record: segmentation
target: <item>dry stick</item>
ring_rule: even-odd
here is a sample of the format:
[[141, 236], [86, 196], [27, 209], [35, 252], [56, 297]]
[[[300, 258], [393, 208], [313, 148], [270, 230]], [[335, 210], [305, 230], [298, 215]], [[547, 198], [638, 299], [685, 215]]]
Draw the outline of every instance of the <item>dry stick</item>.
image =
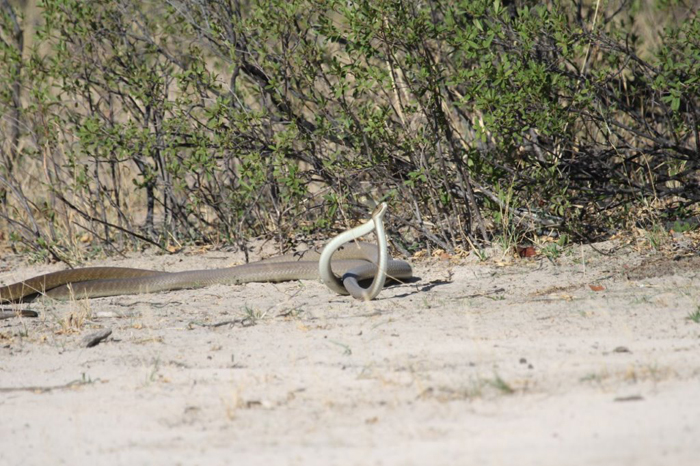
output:
[[458, 296], [452, 299], [470, 299], [480, 297], [485, 297], [490, 298], [491, 296], [492, 295], [506, 292], [505, 288], [495, 288], [493, 290], [481, 293], [477, 293], [466, 295], [465, 295]]
[[484, 241], [488, 241], [489, 237], [480, 210], [476, 201], [472, 187], [473, 182], [471, 175], [468, 171], [465, 172], [462, 161], [458, 159], [451, 137], [454, 133], [467, 154], [471, 148], [459, 130], [454, 116], [450, 110], [446, 102], [448, 99], [452, 103], [450, 98], [449, 91], [446, 89], [446, 99], [440, 99], [441, 109], [443, 115], [445, 119], [446, 130], [453, 134], [447, 134], [452, 149], [453, 161], [457, 167], [460, 176], [459, 180], [461, 189], [465, 192], [467, 200], [471, 205], [474, 216], [478, 227]]
[[254, 326], [254, 321], [250, 318], [246, 317], [241, 319], [228, 320], [214, 323], [208, 323], [197, 321], [191, 321], [188, 323], [188, 327], [195, 325], [203, 327], [214, 328], [227, 325], [240, 325], [243, 327]]
[[[0, 181], [10, 188], [13, 192], [24, 209], [35, 230], [32, 230], [28, 227], [26, 225], [17, 223], [32, 233], [36, 236], [40, 236], [40, 229], [36, 220], [33, 215], [27, 199], [19, 190], [17, 187], [16, 187], [7, 179], [0, 174]], [[3, 215], [6, 219], [11, 220], [8, 216]]]
[[31, 310], [15, 310], [7, 308], [0, 308], [0, 320], [10, 319], [16, 317], [38, 317], [38, 312]]
[[[585, 78], [587, 74], [587, 70], [591, 53], [591, 42], [589, 42], [584, 59], [584, 62], [582, 66], [579, 80], [577, 80], [575, 93], [576, 92], [577, 94], [580, 88], [581, 82]], [[596, 6], [592, 23], [591, 34], [595, 31], [597, 23], [598, 13], [600, 4], [600, 0], [596, 0]], [[556, 159], [560, 159], [562, 154], [561, 147], [562, 143], [561, 141], [554, 145], [553, 154]], [[569, 126], [569, 122], [567, 122], [564, 127], [563, 134], [567, 131]]]
[[153, 245], [164, 251], [168, 251], [163, 246], [147, 237], [136, 232], [95, 217], [83, 211], [69, 201], [62, 195], [58, 194], [58, 198], [86, 220], [93, 221], [107, 225], [129, 235], [133, 236], [143, 241]]
[[[11, 93], [10, 118], [10, 135], [9, 139], [10, 143], [9, 156], [6, 160], [6, 172], [11, 178], [13, 171], [13, 167], [18, 158], [19, 154], [21, 115], [22, 111], [21, 102], [22, 75], [24, 74], [22, 71], [24, 61], [22, 57], [24, 50], [24, 31], [13, 8], [7, 0], [2, 0], [1, 7], [3, 11], [5, 18], [9, 19], [11, 28], [10, 39], [4, 45], [9, 46], [14, 48], [20, 58], [10, 69], [10, 75], [15, 77], [10, 86]], [[7, 191], [1, 190], [0, 194], [2, 202], [6, 200], [5, 195]], [[7, 43], [14, 41], [14, 43]]]
[[90, 384], [94, 383], [96, 381], [86, 380], [75, 380], [62, 385], [50, 386], [37, 386], [15, 387], [0, 387], [0, 393], [5, 393], [22, 391], [26, 391], [33, 392], [38, 394], [55, 390], [68, 389]]
[[[458, 180], [463, 198], [466, 197], [467, 211], [473, 213], [478, 227], [484, 239], [488, 241], [488, 235], [486, 231], [484, 223], [473, 192], [471, 177], [469, 173], [465, 173], [461, 164], [461, 161], [457, 159], [455, 152], [455, 148], [452, 142], [451, 133], [456, 132], [463, 146], [468, 150], [468, 146], [457, 129], [456, 125], [452, 120], [453, 116], [446, 107], [445, 99], [439, 98], [440, 106], [438, 110], [442, 115], [445, 125], [446, 135], [451, 148], [452, 157], [454, 162], [458, 168], [459, 179]], [[435, 93], [436, 97], [442, 97], [440, 90], [436, 88]], [[424, 112], [427, 116], [427, 110], [421, 103]], [[439, 159], [443, 163], [442, 154]], [[464, 236], [469, 237], [469, 232]], [[472, 207], [471, 212], [468, 206]], [[437, 147], [440, 151], [439, 143]], [[448, 92], [448, 101], [449, 99], [449, 90]]]
[[[562, 217], [553, 216], [549, 216], [541, 218], [536, 215], [529, 212], [521, 211], [516, 209], [510, 211], [514, 215], [524, 220], [526, 220], [545, 226], [559, 226], [564, 223]], [[504, 209], [508, 208], [498, 197], [495, 193], [476, 182], [472, 180], [474, 185], [481, 192], [492, 201]]]
[[[457, 155], [452, 136], [452, 129], [448, 114], [452, 114], [444, 110], [445, 102], [440, 85], [436, 85], [432, 91], [435, 101], [439, 103], [434, 109], [433, 113], [439, 117], [439, 121], [435, 121], [435, 130], [436, 136], [440, 131], [440, 126], [444, 131], [449, 147], [453, 162], [457, 168], [457, 180], [461, 190], [461, 196], [465, 200], [466, 208], [466, 212], [469, 216], [469, 225], [468, 229], [471, 230], [472, 217], [475, 217], [476, 222], [485, 242], [489, 239], [477, 204], [473, 196], [473, 192], [469, 180], [468, 173], [464, 172], [461, 161]], [[423, 37], [423, 44], [428, 60], [435, 65], [441, 63], [441, 57], [439, 48], [435, 53], [435, 57], [429, 53], [430, 48]], [[439, 161], [446, 173], [447, 172], [439, 141], [436, 146], [439, 154]], [[461, 238], [469, 237], [470, 231], [464, 234], [463, 228], [460, 228]], [[449, 190], [446, 179], [443, 176], [443, 181], [445, 188]], [[452, 206], [454, 215], [459, 218], [453, 204]], [[450, 233], [455, 236], [450, 227]], [[461, 244], [465, 246], [463, 239]], [[447, 226], [451, 227], [448, 221]]]

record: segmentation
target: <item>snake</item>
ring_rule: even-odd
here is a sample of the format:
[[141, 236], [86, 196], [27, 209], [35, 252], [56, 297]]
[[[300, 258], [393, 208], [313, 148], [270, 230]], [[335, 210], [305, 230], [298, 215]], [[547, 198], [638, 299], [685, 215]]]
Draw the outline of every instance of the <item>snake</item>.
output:
[[[342, 295], [350, 295], [359, 300], [365, 301], [374, 300], [383, 288], [387, 277], [399, 281], [412, 277], [412, 268], [407, 262], [389, 258], [386, 233], [383, 221], [387, 208], [386, 203], [380, 203], [372, 214], [371, 219], [356, 227], [343, 232], [331, 240], [320, 253], [314, 250], [282, 255], [247, 264], [226, 268], [170, 272], [134, 268], [114, 267], [90, 267], [71, 269], [41, 275], [0, 288], [0, 303], [30, 302], [43, 297], [60, 300], [103, 297], [198, 288], [216, 284], [242, 284], [252, 282], [277, 282], [308, 279], [320, 279], [331, 290]], [[373, 231], [377, 238], [377, 245], [356, 240]], [[364, 289], [359, 282], [371, 279], [373, 284]]]

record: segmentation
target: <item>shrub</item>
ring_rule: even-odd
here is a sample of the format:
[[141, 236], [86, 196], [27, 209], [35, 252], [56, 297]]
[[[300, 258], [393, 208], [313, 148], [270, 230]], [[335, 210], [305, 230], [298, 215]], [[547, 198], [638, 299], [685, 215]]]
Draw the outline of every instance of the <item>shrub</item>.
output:
[[464, 1], [429, 2], [276, 0], [229, 3], [203, 0], [166, 2], [46, 0], [40, 4], [41, 26], [30, 53], [22, 53], [11, 7], [3, 3], [1, 75], [22, 86], [22, 104], [17, 104], [18, 86], [1, 93], [3, 216], [14, 240], [62, 259], [81, 248], [76, 239], [122, 249], [135, 240], [166, 246], [172, 242], [240, 242], [260, 233], [281, 240], [367, 216], [366, 199], [390, 202], [395, 242], [404, 249], [429, 243], [448, 249], [470, 246], [512, 228], [522, 232], [563, 229], [579, 240], [595, 238], [628, 218], [634, 206], [654, 199], [685, 210], [699, 201], [698, 66], [700, 35], [696, 11], [668, 4], [661, 10], [669, 25], [659, 39], [637, 35], [642, 12], [625, 0], [599, 10], [599, 3]]

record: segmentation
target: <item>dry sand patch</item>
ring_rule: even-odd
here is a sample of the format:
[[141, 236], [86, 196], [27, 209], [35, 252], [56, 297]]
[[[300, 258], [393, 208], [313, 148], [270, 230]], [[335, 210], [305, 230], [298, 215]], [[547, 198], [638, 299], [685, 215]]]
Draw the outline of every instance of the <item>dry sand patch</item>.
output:
[[[157, 294], [97, 299], [87, 302], [37, 304], [40, 317], [0, 320], [1, 464], [154, 464], [355, 464], [359, 465], [462, 464], [695, 464], [700, 453], [697, 438], [700, 433], [700, 324], [687, 318], [700, 307], [698, 258], [692, 255], [670, 256], [622, 249], [606, 256], [576, 245], [569, 254], [552, 260], [540, 257], [501, 267], [499, 261], [451, 263], [437, 260], [414, 263], [419, 281], [386, 289], [375, 302], [362, 303], [334, 295], [317, 282], [222, 286]], [[213, 252], [194, 256], [145, 256], [100, 262], [104, 264], [178, 270], [231, 265], [242, 258]], [[29, 266], [5, 259], [0, 282], [6, 283], [58, 268], [53, 266]], [[107, 327], [113, 333], [94, 347], [84, 348], [84, 337]]]

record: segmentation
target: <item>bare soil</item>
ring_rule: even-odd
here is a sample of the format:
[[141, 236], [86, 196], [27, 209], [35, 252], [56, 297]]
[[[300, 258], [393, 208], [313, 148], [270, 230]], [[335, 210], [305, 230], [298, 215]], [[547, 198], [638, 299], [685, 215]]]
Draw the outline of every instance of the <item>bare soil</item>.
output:
[[[421, 259], [413, 262], [418, 281], [386, 288], [377, 301], [362, 303], [332, 293], [314, 281], [232, 286], [61, 303], [43, 302], [32, 305], [39, 318], [16, 317], [0, 321], [0, 465], [84, 464], [291, 465], [562, 465], [696, 465], [700, 454], [700, 325], [688, 317], [700, 309], [700, 260], [692, 248], [660, 253], [611, 243], [571, 247], [558, 257], [503, 258], [492, 252], [490, 260]], [[218, 252], [164, 256], [145, 254], [89, 265], [114, 265], [172, 270], [230, 266], [242, 262], [242, 254]], [[17, 258], [0, 258], [0, 282], [5, 284], [62, 267], [26, 265]]]

